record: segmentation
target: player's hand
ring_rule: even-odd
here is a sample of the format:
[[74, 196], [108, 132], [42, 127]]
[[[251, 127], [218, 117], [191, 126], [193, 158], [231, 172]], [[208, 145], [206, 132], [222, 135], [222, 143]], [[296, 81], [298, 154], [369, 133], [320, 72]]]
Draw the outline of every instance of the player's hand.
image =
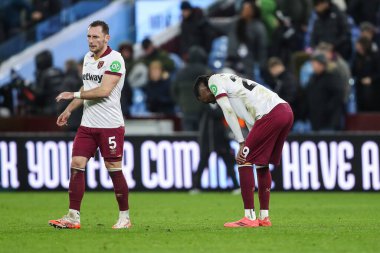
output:
[[56, 123], [57, 123], [58, 126], [62, 126], [67, 125], [67, 122], [71, 114], [70, 112], [66, 111], [65, 111], [61, 113], [58, 118]]
[[64, 92], [60, 93], [56, 98], [56, 101], [59, 102], [61, 100], [72, 100], [74, 97], [74, 92]]
[[245, 163], [246, 161], [246, 159], [244, 155], [243, 154], [243, 150], [245, 146], [245, 142], [239, 143], [240, 145], [240, 147], [236, 158], [237, 164], [239, 164], [240, 165]]

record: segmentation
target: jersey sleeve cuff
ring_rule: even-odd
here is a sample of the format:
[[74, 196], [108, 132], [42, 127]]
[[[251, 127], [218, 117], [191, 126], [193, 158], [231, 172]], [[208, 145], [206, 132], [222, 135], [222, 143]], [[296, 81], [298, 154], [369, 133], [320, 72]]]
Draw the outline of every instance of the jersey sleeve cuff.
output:
[[222, 97], [227, 97], [227, 94], [225, 93], [220, 93], [222, 94], [218, 94], [216, 97], [216, 99], [218, 99]]
[[105, 74], [114, 75], [118, 76], [122, 76], [122, 73], [107, 71], [105, 71]]

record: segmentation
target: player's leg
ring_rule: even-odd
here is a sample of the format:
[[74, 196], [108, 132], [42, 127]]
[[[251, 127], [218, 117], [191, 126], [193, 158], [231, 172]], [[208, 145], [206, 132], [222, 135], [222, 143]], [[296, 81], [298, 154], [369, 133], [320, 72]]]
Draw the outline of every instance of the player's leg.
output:
[[119, 217], [116, 223], [112, 228], [117, 229], [126, 228], [130, 228], [132, 224], [131, 223], [129, 213], [129, 191], [127, 183], [122, 171], [122, 161], [111, 162], [113, 161], [105, 161], [105, 165], [108, 170], [110, 176], [113, 183], [115, 195], [119, 208]]
[[[273, 115], [269, 114], [256, 122], [254, 126], [249, 133], [246, 139], [245, 150], [244, 154], [246, 157], [246, 162], [253, 164], [260, 165], [257, 170], [258, 174], [258, 182], [260, 209], [262, 214], [262, 207], [267, 208], [269, 205], [270, 188], [271, 184], [271, 179], [269, 170], [265, 170], [264, 167], [268, 168], [269, 161], [271, 156], [274, 145], [278, 135], [278, 131], [276, 127], [271, 122]], [[260, 174], [260, 169], [264, 169], [265, 173]], [[262, 203], [268, 201], [267, 205]], [[243, 187], [241, 184], [242, 191], [243, 193]], [[240, 174], [240, 168], [239, 171]]]
[[[271, 125], [277, 130], [272, 132], [271, 138], [274, 143], [272, 152], [269, 159], [269, 163], [276, 165], [280, 163], [281, 156], [284, 143], [290, 131], [293, 124], [293, 114], [291, 109], [288, 104], [281, 104], [274, 113], [275, 114], [272, 121], [271, 120]], [[259, 218], [260, 226], [271, 226], [269, 215], [270, 189], [271, 189], [272, 179], [269, 167], [267, 164], [262, 165], [256, 165], [257, 171], [258, 185], [259, 191], [260, 211]]]
[[254, 187], [255, 189], [254, 181], [254, 177], [252, 164], [239, 165], [239, 175], [240, 179], [241, 193], [244, 205], [245, 216], [241, 219], [237, 221], [224, 224], [225, 227], [258, 227], [259, 225], [258, 221], [255, 214], [254, 207]]
[[269, 165], [256, 165], [257, 178], [258, 182], [258, 192], [260, 205], [259, 222], [260, 226], [271, 226], [271, 223], [269, 217], [269, 207], [270, 195], [272, 180], [271, 174], [269, 169]]
[[92, 136], [91, 129], [80, 126], [74, 140], [71, 167], [71, 171], [69, 187], [69, 210], [67, 215], [60, 219], [54, 220], [50, 220], [49, 223], [51, 225], [58, 228], [80, 228], [80, 208], [82, 200], [84, 195], [85, 189], [85, 168], [89, 158], [93, 156], [97, 148], [97, 145], [94, 137]]
[[101, 153], [104, 158], [106, 167], [113, 183], [115, 195], [119, 208], [119, 217], [117, 223], [112, 227], [115, 229], [127, 228], [131, 227], [129, 212], [129, 203], [128, 199], [129, 191], [127, 183], [122, 171], [122, 162], [124, 139], [124, 127], [113, 129], [100, 129], [99, 145]]

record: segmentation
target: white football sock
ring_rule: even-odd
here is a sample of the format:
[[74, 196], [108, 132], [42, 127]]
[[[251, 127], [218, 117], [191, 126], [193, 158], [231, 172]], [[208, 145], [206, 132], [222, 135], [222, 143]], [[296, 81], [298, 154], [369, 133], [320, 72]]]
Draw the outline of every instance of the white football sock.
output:
[[74, 219], [78, 221], [80, 221], [80, 212], [77, 210], [73, 209], [69, 209], [69, 216]]
[[125, 210], [127, 211], [120, 211], [119, 214], [119, 219], [129, 219], [129, 210]]
[[245, 217], [246, 217], [251, 220], [256, 220], [256, 215], [254, 209], [245, 209]]
[[263, 218], [269, 217], [269, 210], [260, 210], [260, 216], [259, 214], [260, 219], [265, 219]]

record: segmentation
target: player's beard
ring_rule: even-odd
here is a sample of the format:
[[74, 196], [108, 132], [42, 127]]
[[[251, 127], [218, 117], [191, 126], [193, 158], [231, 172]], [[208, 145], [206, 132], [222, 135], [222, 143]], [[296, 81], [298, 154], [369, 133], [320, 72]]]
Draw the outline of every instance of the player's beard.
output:
[[102, 43], [104, 44], [98, 46], [94, 45], [96, 47], [92, 48], [91, 47], [89, 44], [89, 48], [92, 53], [96, 55], [104, 49], [105, 45], [105, 43]]

